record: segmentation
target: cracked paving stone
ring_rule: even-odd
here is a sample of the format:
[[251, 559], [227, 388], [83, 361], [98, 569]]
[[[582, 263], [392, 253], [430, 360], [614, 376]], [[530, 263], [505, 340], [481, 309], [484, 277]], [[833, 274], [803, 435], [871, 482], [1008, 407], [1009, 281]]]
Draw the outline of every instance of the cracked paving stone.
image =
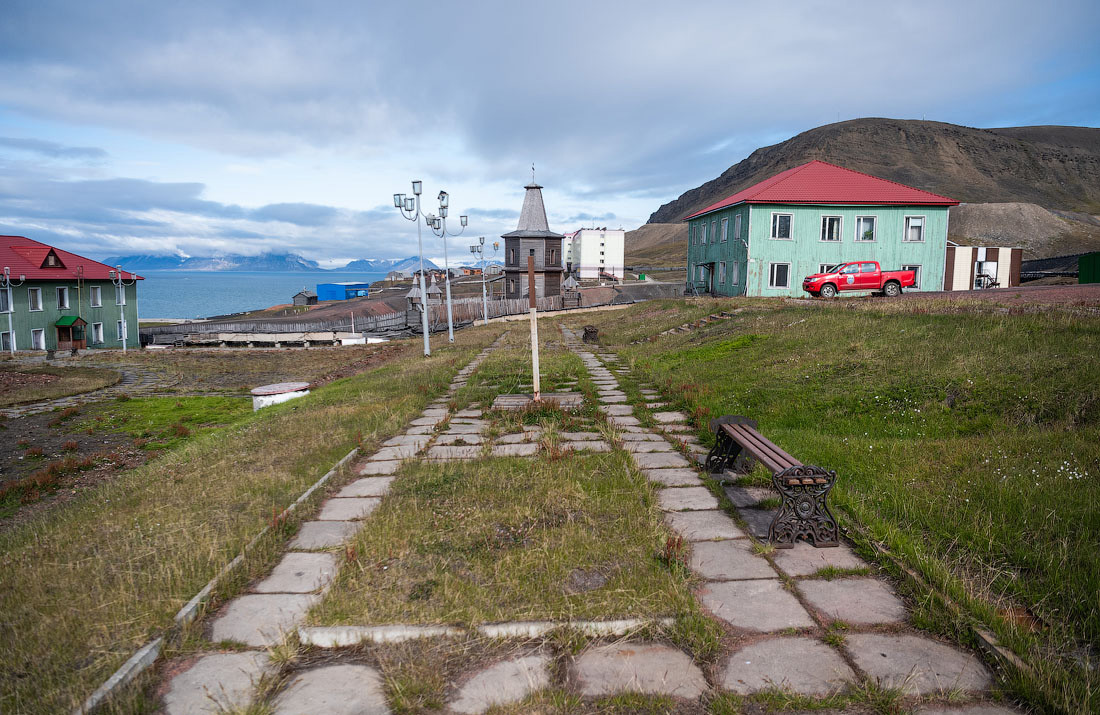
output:
[[686, 487], [682, 488], [670, 488], [661, 490], [656, 494], [661, 509], [667, 511], [700, 510], [717, 510], [719, 505], [718, 501], [710, 491], [704, 487]]
[[699, 601], [718, 617], [735, 627], [758, 632], [770, 632], [793, 628], [809, 628], [815, 625], [810, 616], [793, 595], [784, 589], [779, 579], [761, 579], [755, 580], [710, 582], [699, 590]]
[[686, 468], [691, 465], [685, 458], [678, 453], [672, 452], [657, 452], [653, 453], [648, 453], [634, 454], [633, 459], [637, 466], [644, 469], [671, 468]]
[[427, 458], [433, 460], [468, 460], [477, 458], [481, 453], [481, 446], [436, 446], [429, 448], [426, 454]]
[[633, 407], [629, 405], [600, 405], [598, 409], [611, 416], [628, 416], [633, 414]]
[[602, 696], [625, 692], [666, 695], [689, 699], [696, 699], [709, 688], [702, 672], [684, 652], [676, 648], [657, 644], [621, 642], [609, 645], [590, 648], [576, 658], [574, 670], [581, 694], [585, 696]]
[[163, 698], [164, 712], [168, 715], [198, 715], [202, 713], [219, 714], [229, 710], [245, 708], [251, 703], [255, 687], [269, 667], [267, 653], [253, 652], [217, 653], [201, 656], [187, 669], [180, 672], [172, 677]]
[[450, 711], [466, 714], [478, 714], [496, 706], [504, 706], [521, 701], [529, 694], [545, 688], [551, 684], [550, 671], [551, 660], [548, 656], [535, 654], [510, 659], [496, 664], [476, 674], [461, 687], [450, 704]]
[[974, 655], [923, 636], [909, 635], [849, 634], [844, 643], [857, 666], [886, 687], [900, 687], [910, 694], [920, 695], [958, 690], [966, 692], [984, 691], [991, 685], [991, 674]]
[[377, 475], [393, 475], [399, 468], [402, 462], [395, 460], [390, 461], [370, 461], [360, 466], [358, 474], [362, 476]]
[[247, 594], [239, 597], [229, 602], [221, 614], [211, 625], [211, 640], [215, 642], [226, 640], [237, 641], [249, 646], [258, 647], [274, 645], [280, 643], [284, 633], [290, 632], [303, 620], [308, 610], [321, 600], [319, 594]]
[[797, 542], [791, 549], [777, 549], [773, 557], [774, 562], [783, 572], [792, 577], [803, 576], [811, 576], [821, 569], [828, 567], [843, 569], [859, 569], [868, 568], [868, 564], [855, 555], [847, 545], [843, 543], [836, 547], [816, 548], [806, 542]]
[[756, 579], [776, 579], [779, 575], [764, 558], [753, 553], [751, 541], [745, 539], [738, 540], [706, 541], [693, 543], [690, 565], [693, 570], [709, 581], [722, 581]]
[[702, 483], [698, 474], [694, 470], [687, 468], [670, 468], [668, 469], [642, 469], [640, 470], [647, 480], [661, 484], [668, 487], [701, 486]]
[[730, 517], [721, 511], [714, 510], [698, 511], [668, 512], [663, 516], [672, 529], [683, 536], [686, 541], [693, 542], [744, 538], [745, 534], [740, 530]]
[[387, 704], [383, 679], [375, 668], [359, 664], [333, 664], [298, 672], [274, 700], [274, 715], [314, 715], [320, 713], [327, 715], [387, 715], [390, 711]]
[[668, 452], [676, 452], [675, 448], [666, 441], [645, 441], [624, 441], [624, 449], [629, 452], [636, 454], [643, 453]]
[[720, 686], [735, 693], [746, 695], [772, 688], [788, 690], [807, 696], [822, 696], [837, 692], [856, 680], [856, 676], [839, 653], [820, 641], [807, 637], [772, 638], [757, 642], [730, 655], [722, 672]]
[[251, 591], [258, 593], [311, 593], [328, 585], [334, 578], [337, 566], [336, 557], [329, 553], [289, 552], [284, 555], [282, 559], [272, 570], [269, 576], [255, 585]]
[[380, 477], [369, 477], [360, 479], [352, 482], [343, 487], [337, 495], [339, 497], [380, 497], [386, 495], [390, 490], [394, 477], [390, 476], [384, 476]]
[[561, 449], [569, 451], [578, 451], [611, 452], [611, 447], [607, 442], [600, 440], [586, 440], [584, 441], [567, 441], [561, 443]]
[[294, 549], [307, 550], [328, 548], [341, 545], [351, 539], [362, 525], [358, 523], [349, 521], [312, 521], [303, 523], [294, 540], [290, 543], [289, 548]]
[[332, 498], [324, 502], [316, 519], [320, 521], [347, 521], [366, 518], [382, 501], [378, 498]]
[[850, 624], [865, 625], [900, 623], [907, 619], [907, 610], [904, 604], [887, 584], [872, 578], [846, 578], [827, 581], [823, 580], [802, 580], [797, 582], [797, 587], [809, 604], [830, 619], [840, 620]]
[[484, 439], [480, 434], [457, 434], [445, 433], [437, 438], [435, 444], [438, 446], [462, 444], [471, 445], [479, 445], [483, 443]]

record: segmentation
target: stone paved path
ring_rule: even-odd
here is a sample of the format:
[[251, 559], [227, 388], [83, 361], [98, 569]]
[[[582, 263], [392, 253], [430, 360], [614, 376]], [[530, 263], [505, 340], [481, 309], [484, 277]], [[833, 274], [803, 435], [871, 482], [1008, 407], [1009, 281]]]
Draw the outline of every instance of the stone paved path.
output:
[[129, 366], [122, 368], [110, 367], [122, 374], [119, 383], [88, 392], [60, 398], [0, 409], [0, 416], [11, 418], [42, 413], [108, 399], [112, 399], [124, 394], [130, 397], [144, 397], [154, 395], [165, 388], [176, 384], [179, 380], [154, 371], [138, 367]]
[[[703, 668], [684, 651], [664, 643], [625, 635], [614, 642], [598, 641], [575, 656], [564, 669], [554, 667], [552, 646], [537, 642], [557, 625], [539, 622], [495, 624], [477, 629], [487, 636], [529, 638], [526, 648], [494, 663], [476, 664], [451, 686], [446, 712], [475, 713], [516, 702], [541, 689], [558, 686], [590, 698], [637, 691], [693, 701], [721, 692], [749, 695], [775, 687], [810, 697], [822, 697], [868, 681], [935, 698], [950, 692], [962, 705], [924, 705], [927, 712], [968, 712], [998, 715], [1015, 712], [986, 701], [992, 674], [971, 654], [922, 634], [908, 625], [908, 610], [891, 587], [846, 546], [818, 550], [802, 543], [790, 550], [770, 550], [752, 537], [767, 529], [769, 490], [728, 486], [724, 491], [742, 519], [731, 519], [698, 470], [706, 455], [686, 415], [673, 409], [653, 387], [641, 385], [641, 407], [633, 407], [617, 376], [628, 374], [615, 354], [590, 352], [572, 331], [564, 330], [565, 345], [580, 357], [598, 389], [597, 398], [616, 439], [610, 444], [602, 431], [553, 434], [560, 448], [598, 451], [624, 449], [655, 489], [668, 526], [687, 543], [686, 563], [699, 577], [698, 601], [726, 630], [725, 653], [716, 667]], [[213, 616], [208, 634], [211, 641], [234, 640], [253, 649], [234, 653], [209, 653], [179, 664], [162, 690], [165, 713], [215, 712], [217, 707], [246, 707], [262, 675], [277, 670], [261, 648], [278, 642], [322, 596], [340, 564], [331, 550], [344, 544], [361, 528], [387, 491], [402, 460], [459, 461], [494, 456], [538, 457], [546, 440], [538, 426], [490, 438], [489, 424], [478, 409], [448, 412], [448, 400], [492, 350], [491, 346], [457, 374], [446, 396], [432, 403], [406, 430], [356, 465], [360, 476], [323, 504], [315, 521], [306, 522], [270, 574]], [[330, 660], [295, 673], [271, 698], [274, 713], [390, 713], [380, 672], [359, 660]], [[462, 630], [400, 625], [334, 629], [328, 642], [310, 641], [319, 647], [460, 634]], [[594, 634], [629, 634], [638, 628], [632, 622], [573, 624]]]

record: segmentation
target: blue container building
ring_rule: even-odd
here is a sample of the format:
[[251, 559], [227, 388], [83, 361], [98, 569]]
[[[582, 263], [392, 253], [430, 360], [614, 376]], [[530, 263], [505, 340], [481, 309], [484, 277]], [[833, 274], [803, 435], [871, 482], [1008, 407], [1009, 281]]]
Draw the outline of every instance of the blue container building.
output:
[[369, 283], [361, 282], [341, 282], [339, 283], [333, 283], [317, 284], [316, 289], [317, 296], [319, 301], [325, 301], [344, 300], [357, 297], [367, 297], [369, 293]]

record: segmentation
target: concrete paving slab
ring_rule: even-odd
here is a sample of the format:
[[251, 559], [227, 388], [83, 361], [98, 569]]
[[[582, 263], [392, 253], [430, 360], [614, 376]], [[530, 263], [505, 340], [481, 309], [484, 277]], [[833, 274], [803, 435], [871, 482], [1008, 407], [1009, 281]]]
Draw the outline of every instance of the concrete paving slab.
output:
[[793, 595], [776, 579], [711, 582], [702, 587], [698, 594], [701, 603], [719, 618], [738, 628], [761, 632], [771, 632], [792, 628], [808, 628], [816, 625], [810, 616]]
[[484, 440], [481, 434], [458, 434], [446, 433], [436, 437], [435, 445], [440, 446], [460, 444], [473, 445], [481, 445]]
[[414, 457], [421, 448], [411, 445], [382, 447], [369, 457], [371, 461], [398, 461]]
[[434, 433], [435, 429], [434, 425], [422, 425], [416, 426], [414, 425], [406, 430], [406, 434], [413, 435], [429, 435]]
[[644, 406], [648, 409], [653, 410], [669, 406], [667, 402], [646, 402]]
[[550, 686], [550, 659], [547, 655], [532, 654], [500, 662], [476, 674], [462, 686], [449, 704], [450, 710], [458, 713], [471, 714], [483, 713], [491, 707], [508, 705], [520, 701], [529, 694]]
[[972, 705], [929, 705], [919, 706], [913, 711], [913, 715], [1023, 715], [1024, 711], [1015, 709], [998, 704], [988, 703], [980, 703]]
[[665, 452], [675, 452], [674, 447], [665, 440], [657, 441], [650, 441], [628, 441], [624, 442], [624, 449], [629, 452], [636, 454], [644, 453]]
[[527, 433], [519, 433], [515, 434], [506, 434], [499, 437], [495, 440], [495, 444], [514, 444], [523, 442], [538, 438], [538, 436]]
[[561, 449], [569, 451], [588, 451], [604, 453], [611, 451], [611, 446], [607, 442], [600, 440], [584, 440], [582, 441], [566, 441], [561, 443]]
[[683, 456], [678, 453], [659, 453], [637, 454], [633, 455], [633, 460], [639, 468], [647, 469], [668, 468], [686, 468], [691, 465]]
[[727, 485], [722, 488], [727, 496], [734, 505], [739, 508], [746, 508], [751, 507], [765, 499], [773, 499], [778, 497], [777, 492], [769, 487], [761, 487], [751, 486], [745, 487], [733, 485]]
[[347, 521], [310, 521], [302, 524], [294, 540], [290, 543], [289, 548], [303, 550], [330, 548], [341, 545], [351, 539], [361, 526], [360, 523]]
[[919, 695], [956, 690], [967, 692], [985, 691], [991, 684], [991, 674], [974, 655], [965, 652], [923, 636], [909, 635], [851, 634], [846, 637], [846, 647], [858, 667], [887, 687], [903, 687], [907, 693]]
[[617, 395], [612, 394], [608, 395], [601, 395], [598, 397], [598, 401], [603, 404], [618, 404], [625, 403], [628, 398], [624, 395]]
[[396, 460], [389, 461], [368, 461], [359, 467], [358, 474], [363, 476], [376, 475], [392, 475], [399, 469], [401, 462]]
[[701, 486], [702, 483], [697, 472], [689, 468], [672, 468], [668, 469], [641, 469], [642, 474], [650, 481], [670, 487]]
[[649, 431], [648, 428], [641, 427], [640, 425], [635, 425], [615, 424], [615, 429], [622, 433], [640, 433]]
[[638, 391], [642, 396], [655, 398], [660, 396], [660, 393], [655, 390], [647, 388], [643, 388]]
[[383, 680], [379, 672], [370, 666], [355, 664], [329, 665], [300, 672], [292, 678], [286, 687], [274, 700], [274, 715], [315, 715], [320, 712], [329, 715], [385, 715], [390, 713], [386, 699]]
[[241, 596], [231, 601], [211, 625], [211, 641], [218, 642], [224, 640], [233, 640], [255, 647], [270, 646], [280, 642], [284, 633], [289, 632], [302, 621], [310, 608], [320, 601], [321, 596], [317, 594], [250, 594]]
[[430, 437], [423, 435], [402, 434], [389, 439], [381, 444], [386, 447], [393, 446], [415, 446], [417, 449], [422, 448], [430, 441]]
[[454, 423], [450, 423], [444, 433], [445, 434], [477, 434], [481, 432], [485, 424]]
[[411, 420], [409, 424], [413, 426], [434, 426], [444, 421], [445, 417], [443, 416], [430, 416], [428, 417], [422, 417]]
[[622, 434], [621, 439], [625, 442], [650, 441], [666, 442], [665, 438], [661, 435], [653, 432], [648, 431], [646, 432]]
[[635, 417], [627, 415], [609, 415], [608, 420], [611, 424], [617, 427], [634, 426], [640, 426], [640, 420]]
[[633, 407], [629, 405], [600, 405], [598, 408], [606, 414], [613, 416], [628, 416], [633, 414]]
[[626, 692], [667, 695], [690, 699], [698, 698], [708, 687], [702, 672], [683, 651], [672, 647], [656, 644], [622, 642], [586, 650], [576, 659], [573, 671], [582, 696], [602, 696]]
[[490, 423], [486, 420], [475, 418], [465, 418], [455, 417], [450, 420], [451, 425], [463, 424], [470, 425], [476, 425], [482, 427], [484, 427]]
[[464, 409], [457, 412], [453, 415], [457, 418], [481, 418], [484, 412], [480, 409]]
[[746, 522], [750, 534], [760, 539], [766, 540], [768, 537], [770, 525], [777, 511], [778, 510], [737, 509], [739, 516]]
[[716, 510], [719, 506], [717, 500], [709, 490], [704, 487], [685, 487], [683, 488], [671, 488], [662, 490], [657, 493], [658, 501], [661, 509], [665, 511], [706, 510]]
[[709, 581], [723, 581], [757, 579], [778, 579], [778, 574], [764, 558], [753, 553], [751, 541], [744, 539], [739, 540], [705, 541], [693, 543], [690, 565], [693, 570]]
[[255, 585], [251, 590], [257, 593], [311, 593], [328, 585], [334, 577], [337, 569], [336, 555], [330, 553], [290, 552], [285, 554], [281, 560], [273, 569], [269, 576]]
[[820, 611], [828, 618], [843, 621], [850, 624], [861, 625], [900, 623], [907, 619], [907, 609], [888, 584], [873, 578], [851, 578], [828, 581], [822, 580], [802, 580], [797, 582], [797, 587], [808, 604]]
[[376, 498], [332, 498], [323, 503], [321, 510], [317, 517], [318, 521], [349, 521], [366, 518], [379, 504], [382, 499]]
[[173, 676], [163, 699], [164, 712], [168, 715], [196, 715], [204, 713], [221, 713], [228, 710], [245, 708], [251, 703], [256, 685], [268, 667], [268, 658], [265, 652], [239, 652], [235, 653], [217, 653], [201, 656], [187, 669]]
[[568, 441], [580, 441], [603, 440], [603, 435], [598, 432], [582, 431], [580, 432], [559, 432], [558, 435], [560, 439]]
[[667, 432], [674, 432], [679, 433], [696, 431], [693, 426], [685, 424], [662, 424], [661, 429]]
[[491, 450], [491, 455], [495, 457], [523, 457], [534, 456], [539, 450], [539, 444], [530, 442], [525, 443], [503, 444], [492, 445]]
[[739, 529], [730, 517], [723, 512], [716, 510], [710, 511], [697, 511], [669, 512], [664, 515], [666, 520], [671, 528], [689, 542], [743, 538], [745, 534]]
[[661, 424], [682, 423], [687, 423], [688, 419], [687, 415], [678, 411], [669, 411], [665, 412], [657, 412], [652, 415], [654, 421]]
[[735, 693], [746, 695], [770, 688], [786, 689], [806, 696], [824, 696], [841, 690], [848, 684], [856, 681], [857, 677], [838, 652], [817, 639], [805, 637], [773, 638], [757, 642], [732, 654], [723, 667], [719, 686]]
[[421, 417], [444, 417], [449, 413], [445, 407], [429, 407], [421, 413]]
[[437, 460], [467, 460], [477, 458], [481, 453], [481, 446], [434, 446], [428, 449], [426, 455], [428, 459]]
[[868, 564], [855, 555], [846, 544], [827, 548], [816, 548], [805, 542], [797, 542], [792, 549], [777, 549], [773, 557], [776, 564], [782, 571], [792, 577], [809, 576], [826, 567], [849, 569], [867, 568]]

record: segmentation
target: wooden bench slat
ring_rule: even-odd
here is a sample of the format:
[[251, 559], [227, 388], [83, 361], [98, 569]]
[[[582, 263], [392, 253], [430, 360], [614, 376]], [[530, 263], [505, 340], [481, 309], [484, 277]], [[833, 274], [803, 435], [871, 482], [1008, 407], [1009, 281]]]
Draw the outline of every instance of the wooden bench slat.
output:
[[778, 457], [778, 461], [786, 463], [783, 468], [791, 466], [800, 466], [802, 463], [780, 447], [763, 436], [759, 431], [745, 425], [736, 425], [736, 427], [743, 428], [744, 432], [750, 437], [761, 442], [774, 454]]
[[744, 425], [723, 425], [729, 436], [739, 443], [764, 464], [771, 472], [780, 472], [791, 466], [797, 466], [801, 463], [769, 441], [756, 431]]

